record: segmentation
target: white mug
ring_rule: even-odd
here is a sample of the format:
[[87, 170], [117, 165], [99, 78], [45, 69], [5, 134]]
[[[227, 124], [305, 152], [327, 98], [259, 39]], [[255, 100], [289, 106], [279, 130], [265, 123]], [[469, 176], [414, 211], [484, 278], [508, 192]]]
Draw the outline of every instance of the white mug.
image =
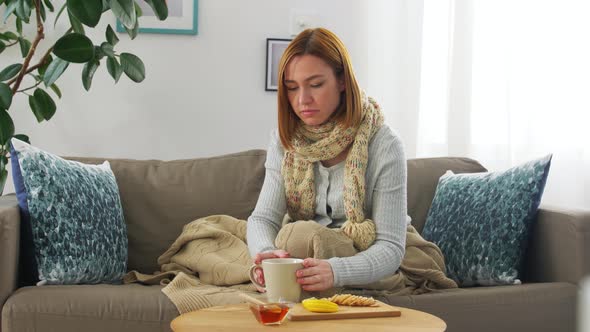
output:
[[[250, 268], [249, 273], [251, 281], [256, 285], [266, 290], [267, 297], [269, 302], [299, 302], [301, 294], [301, 288], [296, 279], [296, 271], [303, 268], [303, 260], [295, 258], [272, 258], [263, 260], [260, 265], [254, 265]], [[263, 270], [265, 285], [256, 282], [255, 271], [260, 268]]]

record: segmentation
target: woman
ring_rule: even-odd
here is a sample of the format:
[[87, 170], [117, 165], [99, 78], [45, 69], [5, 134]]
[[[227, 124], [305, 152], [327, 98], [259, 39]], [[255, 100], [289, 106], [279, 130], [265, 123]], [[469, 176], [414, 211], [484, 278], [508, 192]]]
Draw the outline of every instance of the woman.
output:
[[[405, 252], [406, 228], [409, 222], [406, 212], [406, 161], [401, 141], [383, 122], [383, 116], [377, 103], [364, 95], [358, 86], [346, 48], [336, 35], [322, 28], [304, 30], [286, 48], [279, 65], [278, 111], [279, 131], [272, 134], [266, 162], [266, 175], [257, 205], [247, 224], [247, 240], [250, 252], [256, 264], [267, 258], [311, 255], [309, 251], [298, 254], [277, 246], [278, 238], [285, 233], [299, 232], [303, 236], [311, 234], [327, 234], [331, 240], [324, 244], [331, 249], [337, 241], [337, 246], [351, 248], [333, 251], [346, 253], [334, 258], [324, 250], [325, 259], [304, 257], [304, 268], [297, 272], [297, 280], [304, 291], [321, 291], [340, 286], [368, 284], [394, 274], [400, 265]], [[286, 212], [291, 223], [281, 226]], [[263, 282], [262, 272], [258, 270], [259, 281]]]

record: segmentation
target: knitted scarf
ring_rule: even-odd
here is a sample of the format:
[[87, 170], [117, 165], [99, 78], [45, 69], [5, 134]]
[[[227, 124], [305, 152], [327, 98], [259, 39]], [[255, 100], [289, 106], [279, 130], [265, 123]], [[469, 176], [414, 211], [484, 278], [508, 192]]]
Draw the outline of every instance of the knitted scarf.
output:
[[362, 251], [371, 246], [375, 239], [376, 235], [375, 225], [373, 221], [365, 218], [364, 212], [365, 192], [365, 176], [368, 158], [368, 145], [371, 139], [383, 124], [383, 116], [379, 106], [374, 100], [362, 93], [362, 122], [357, 128], [346, 128], [332, 119], [316, 128], [302, 124], [297, 128], [292, 140], [293, 149], [286, 150], [282, 163], [282, 173], [285, 185], [288, 213], [291, 220], [309, 220], [314, 218], [315, 210], [314, 162], [333, 159], [350, 146], [345, 163], [344, 186], [344, 201], [346, 220], [341, 229], [348, 237], [352, 239], [356, 248]]

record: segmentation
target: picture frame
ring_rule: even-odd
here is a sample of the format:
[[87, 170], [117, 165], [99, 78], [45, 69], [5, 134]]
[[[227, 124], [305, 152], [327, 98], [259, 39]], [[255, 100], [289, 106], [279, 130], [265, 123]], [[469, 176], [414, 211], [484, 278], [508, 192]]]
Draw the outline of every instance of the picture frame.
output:
[[[167, 0], [168, 10], [168, 16], [165, 21], [160, 21], [156, 16], [150, 6], [144, 1], [137, 2], [142, 11], [142, 15], [139, 19], [139, 33], [173, 34], [196, 35], [198, 32], [198, 0]], [[117, 32], [127, 32], [119, 20], [117, 20], [116, 27]]]
[[278, 91], [278, 78], [279, 62], [284, 51], [292, 39], [266, 38], [266, 68], [265, 91]]

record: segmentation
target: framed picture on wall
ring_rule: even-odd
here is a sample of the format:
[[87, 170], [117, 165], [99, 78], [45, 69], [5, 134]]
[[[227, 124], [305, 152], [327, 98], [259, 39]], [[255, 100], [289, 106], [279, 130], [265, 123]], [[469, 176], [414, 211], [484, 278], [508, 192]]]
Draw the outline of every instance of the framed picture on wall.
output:
[[266, 43], [266, 78], [265, 91], [278, 91], [278, 72], [279, 62], [282, 55], [288, 44], [290, 43], [291, 39], [283, 39], [267, 38]]
[[[142, 11], [142, 15], [139, 19], [139, 33], [179, 34], [183, 34], [196, 35], [198, 31], [198, 0], [167, 0], [168, 12], [168, 16], [164, 21], [160, 21], [152, 9], [146, 1], [135, 1]], [[117, 32], [125, 32], [125, 29], [119, 20], [117, 20]]]

